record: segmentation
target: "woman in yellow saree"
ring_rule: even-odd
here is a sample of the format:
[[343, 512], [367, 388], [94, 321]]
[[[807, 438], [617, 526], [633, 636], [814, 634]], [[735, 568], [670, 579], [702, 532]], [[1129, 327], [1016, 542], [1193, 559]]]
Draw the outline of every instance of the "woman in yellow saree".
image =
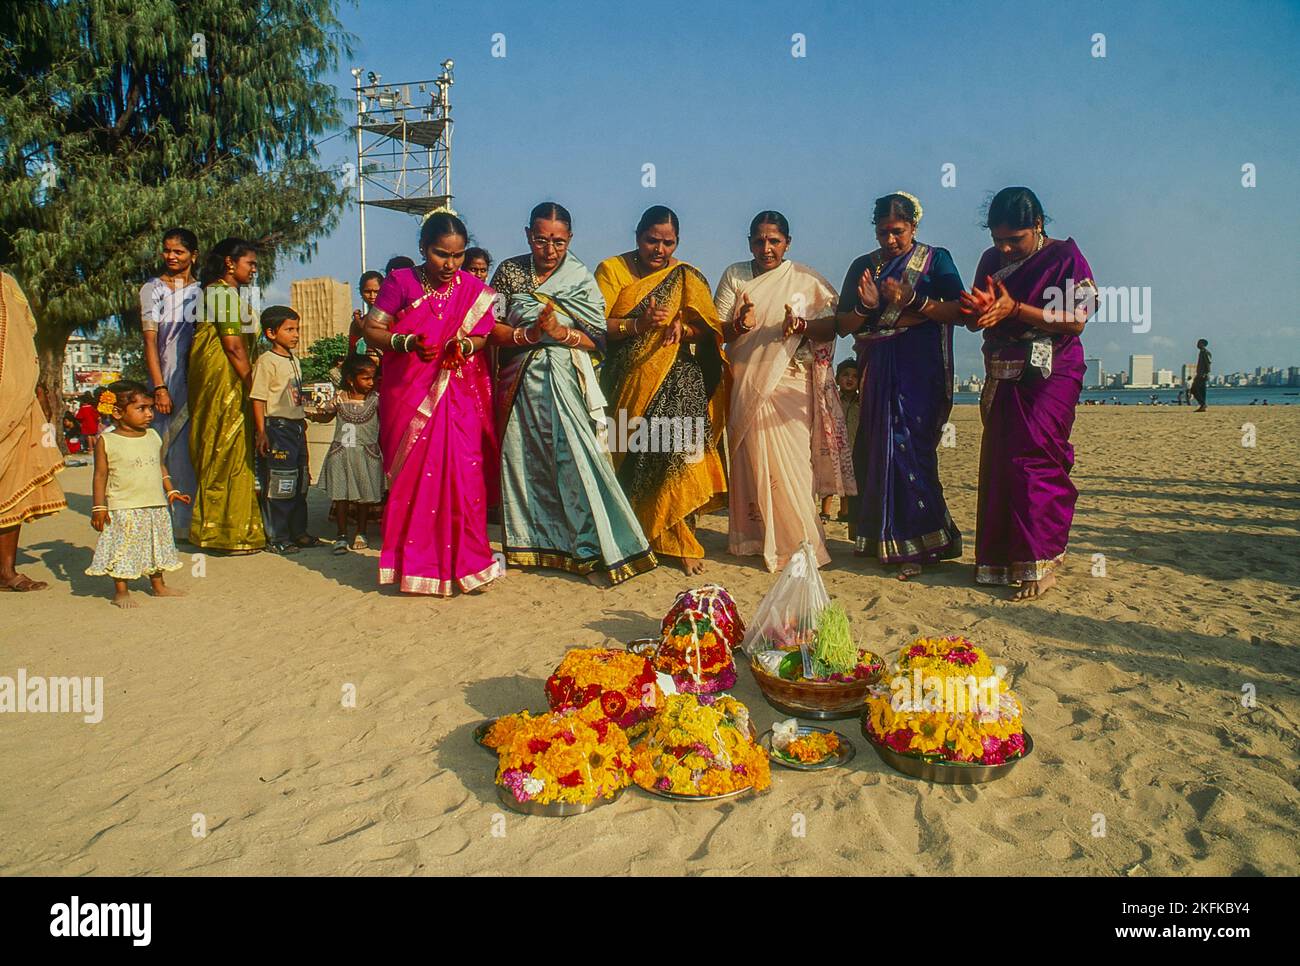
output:
[[696, 268], [671, 256], [678, 244], [679, 222], [672, 210], [656, 205], [644, 212], [636, 231], [637, 249], [602, 261], [594, 275], [607, 303], [608, 350], [601, 372], [602, 387], [610, 406], [606, 436], [617, 474], [655, 555], [677, 558], [688, 575], [703, 571], [704, 550], [693, 532], [697, 516], [725, 505], [727, 484], [718, 446], [726, 421], [731, 375], [722, 347], [722, 332], [707, 279]]
[[190, 449], [197, 480], [189, 538], [196, 547], [236, 554], [257, 552], [267, 543], [255, 486], [250, 408], [247, 396], [250, 387], [256, 324], [239, 296], [239, 289], [250, 284], [257, 270], [256, 250], [250, 243], [230, 237], [217, 245], [209, 254], [200, 277], [204, 290], [203, 308], [190, 351], [189, 372]]

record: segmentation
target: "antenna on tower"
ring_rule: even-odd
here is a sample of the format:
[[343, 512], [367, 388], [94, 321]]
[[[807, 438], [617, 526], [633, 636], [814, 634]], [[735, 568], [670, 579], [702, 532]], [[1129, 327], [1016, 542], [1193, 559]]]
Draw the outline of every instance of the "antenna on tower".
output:
[[[357, 193], [359, 205], [362, 270], [367, 268], [366, 235], [366, 212], [368, 205], [398, 211], [421, 217], [436, 209], [451, 207], [451, 140], [452, 118], [449, 91], [454, 82], [454, 60], [443, 60], [439, 76], [428, 80], [383, 84], [381, 74], [365, 72], [366, 83], [362, 82], [363, 68], [353, 67], [357, 110], [355, 131], [357, 155]], [[413, 86], [418, 93], [412, 98]]]

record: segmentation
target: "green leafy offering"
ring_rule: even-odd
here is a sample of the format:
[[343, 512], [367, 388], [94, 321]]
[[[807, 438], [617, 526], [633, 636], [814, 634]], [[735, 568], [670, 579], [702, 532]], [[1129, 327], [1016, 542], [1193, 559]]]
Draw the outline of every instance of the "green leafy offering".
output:
[[858, 650], [852, 638], [849, 620], [844, 608], [837, 602], [832, 602], [822, 611], [819, 619], [816, 648], [813, 654], [813, 667], [815, 675], [820, 678], [836, 674], [852, 674], [857, 664]]
[[802, 657], [799, 651], [795, 650], [786, 655], [778, 667], [778, 675], [782, 678], [788, 680], [797, 680], [801, 675], [803, 669], [802, 664]]

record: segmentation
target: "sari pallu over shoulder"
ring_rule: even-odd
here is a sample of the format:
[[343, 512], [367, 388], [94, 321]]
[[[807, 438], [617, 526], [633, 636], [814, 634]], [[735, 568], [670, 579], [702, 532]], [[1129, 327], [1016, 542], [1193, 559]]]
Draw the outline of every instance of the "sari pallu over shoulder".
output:
[[[801, 339], [784, 335], [785, 305], [797, 306], [799, 315], [811, 319], [824, 317], [834, 311], [836, 293], [828, 281], [810, 268], [788, 260], [754, 277], [750, 262], [730, 265], [720, 282], [717, 299], [720, 320], [732, 321], [740, 298], [748, 297], [753, 307], [750, 319], [752, 328], [727, 346], [734, 377], [728, 428], [728, 448], [730, 457], [728, 551], [736, 555], [762, 555], [769, 570], [778, 571], [803, 542], [813, 543], [819, 563], [829, 562], [822, 528], [812, 497], [818, 489], [817, 466], [826, 419], [821, 412], [826, 398], [818, 377], [828, 371], [832, 343], [814, 344], [810, 353], [800, 353]], [[839, 415], [843, 434], [838, 395], [831, 416]], [[819, 353], [827, 354], [826, 365], [819, 362]]]
[[620, 255], [602, 261], [595, 276], [605, 298], [608, 317], [639, 318], [648, 310], [650, 299], [684, 321], [705, 326], [709, 335], [692, 346], [666, 344], [667, 330], [659, 327], [638, 337], [611, 343], [601, 373], [602, 388], [620, 425], [632, 419], [679, 421], [683, 427], [704, 420], [703, 453], [628, 452], [615, 446], [614, 464], [653, 550], [659, 554], [688, 559], [702, 558], [703, 549], [693, 535], [693, 516], [724, 505], [727, 486], [719, 450], [731, 387], [731, 371], [722, 347], [722, 332], [706, 278], [693, 266], [681, 261], [643, 278], [635, 278]]
[[[984, 333], [987, 380], [980, 399], [984, 429], [981, 450], [976, 545], [976, 580], [986, 584], [1012, 584], [1045, 578], [1065, 557], [1078, 492], [1070, 477], [1075, 455], [1069, 438], [1085, 370], [1081, 339], [1073, 334], [1049, 336], [1024, 323], [1004, 320]], [[1069, 291], [1096, 289], [1090, 266], [1071, 238], [1051, 244], [1018, 263], [999, 268], [1000, 257], [995, 248], [984, 252], [976, 277], [998, 277], [1016, 301], [1044, 308]], [[1049, 348], [1045, 368], [1031, 357], [1030, 343], [1036, 337]]]
[[[584, 575], [600, 572], [615, 584], [655, 567], [657, 562], [618, 481], [598, 431], [605, 426], [605, 403], [591, 361], [592, 353], [558, 344], [543, 334], [541, 344], [527, 347], [508, 345], [500, 351], [497, 379], [497, 423], [502, 444], [503, 549], [509, 566], [548, 567]], [[580, 329], [600, 350], [606, 345], [605, 301], [590, 272], [571, 252], [545, 281], [538, 285], [529, 255], [506, 259], [499, 266], [492, 282], [505, 299], [505, 321], [513, 330], [533, 324], [548, 305], [562, 324]]]
[[[939, 477], [937, 450], [952, 404], [952, 328], [930, 320], [907, 328], [895, 327], [902, 308], [889, 304], [869, 314], [869, 328], [855, 339], [861, 380], [861, 411], [854, 459], [860, 495], [854, 547], [859, 555], [876, 557], [883, 563], [932, 563], [961, 556], [962, 538], [949, 513]], [[963, 286], [948, 251], [917, 242], [911, 251], [891, 259], [879, 249], [856, 261], [847, 274], [840, 304], [841, 311], [859, 304], [856, 295], [858, 269], [865, 263], [878, 282], [895, 277], [923, 295], [941, 299], [956, 298]]]
[[[486, 510], [496, 478], [497, 452], [492, 417], [491, 393], [485, 353], [474, 352], [459, 369], [443, 369], [442, 354], [426, 362], [416, 353], [387, 352], [383, 355], [379, 405], [380, 442], [385, 472], [391, 487], [383, 519], [383, 542], [379, 564], [379, 584], [397, 584], [402, 592], [449, 596], [458, 589], [469, 592], [501, 574], [487, 539]], [[454, 338], [486, 335], [494, 325], [493, 304], [496, 293], [474, 276], [458, 271], [449, 291], [425, 292], [414, 270], [401, 269], [385, 280], [371, 313], [396, 333], [420, 335], [426, 345], [441, 347]]]

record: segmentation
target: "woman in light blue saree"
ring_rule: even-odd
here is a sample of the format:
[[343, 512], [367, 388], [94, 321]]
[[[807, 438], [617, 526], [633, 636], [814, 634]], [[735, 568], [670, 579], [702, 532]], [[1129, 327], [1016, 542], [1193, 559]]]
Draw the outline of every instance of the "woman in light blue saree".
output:
[[491, 282], [498, 295], [498, 324], [492, 340], [499, 346], [496, 391], [497, 426], [502, 450], [501, 480], [503, 547], [508, 565], [551, 567], [616, 583], [655, 567], [657, 562], [614, 472], [606, 443], [604, 402], [589, 355], [604, 349], [606, 332], [603, 297], [591, 273], [568, 249], [572, 236], [571, 216], [561, 205], [545, 203], [534, 208], [526, 231], [531, 253], [502, 261]]

